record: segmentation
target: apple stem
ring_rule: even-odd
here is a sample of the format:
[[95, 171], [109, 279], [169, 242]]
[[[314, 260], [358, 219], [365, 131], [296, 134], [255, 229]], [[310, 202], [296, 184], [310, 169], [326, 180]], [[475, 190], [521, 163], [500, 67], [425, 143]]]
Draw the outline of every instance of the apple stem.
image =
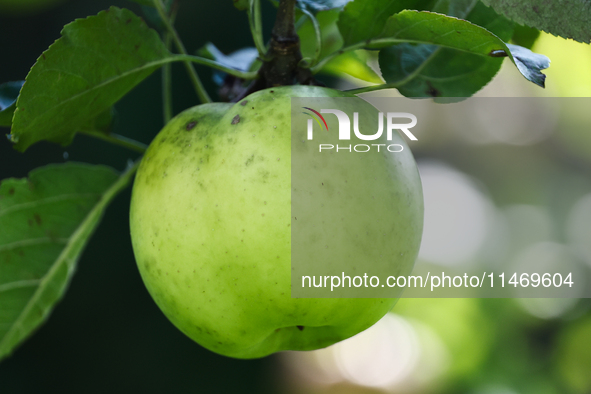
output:
[[299, 42], [299, 39], [296, 33], [295, 26], [295, 8], [296, 0], [281, 0], [279, 4], [274, 27], [272, 33], [274, 39], [280, 42], [289, 41], [295, 41]]
[[299, 38], [296, 31], [295, 24], [295, 10], [296, 0], [280, 0], [276, 18], [268, 51], [265, 57], [265, 61], [261, 69], [261, 74], [265, 82], [266, 87], [272, 87], [299, 84], [316, 84], [309, 69], [299, 67], [302, 57]]

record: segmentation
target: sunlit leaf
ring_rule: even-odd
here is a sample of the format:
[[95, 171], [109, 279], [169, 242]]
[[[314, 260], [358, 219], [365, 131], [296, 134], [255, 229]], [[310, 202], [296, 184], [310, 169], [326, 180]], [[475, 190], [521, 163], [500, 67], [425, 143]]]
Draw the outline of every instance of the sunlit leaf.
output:
[[334, 58], [323, 67], [322, 72], [339, 76], [343, 74], [347, 74], [361, 80], [377, 84], [381, 84], [385, 82], [382, 79], [368, 64], [369, 57], [365, 51], [356, 51], [352, 52], [347, 52]]
[[509, 57], [527, 79], [543, 87], [545, 76], [540, 72], [549, 66], [549, 59], [542, 55], [536, 54], [524, 48], [508, 45], [496, 35], [482, 27], [467, 21], [432, 12], [422, 12], [405, 10], [389, 18], [385, 28], [380, 38], [371, 40], [366, 43], [366, 47], [379, 49], [391, 46], [397, 42], [406, 42], [416, 44], [423, 44], [436, 45], [462, 51], [467, 53], [490, 57]]
[[[380, 50], [379, 61], [383, 77], [390, 84], [394, 84], [403, 95], [411, 97], [469, 97], [479, 90], [493, 78], [501, 67], [502, 58], [484, 56], [430, 44], [413, 44], [403, 43]], [[461, 17], [489, 30], [502, 40], [507, 40], [511, 37], [514, 24], [476, 0], [468, 1], [447, 1], [447, 7], [443, 8], [440, 1], [438, 9], [450, 15]]]
[[[343, 46], [343, 41], [338, 28], [337, 23], [339, 15], [339, 10], [319, 11], [315, 16], [318, 22], [320, 28], [321, 34], [322, 47], [320, 53], [320, 60], [328, 55], [337, 51]], [[316, 35], [312, 24], [309, 19], [298, 29], [301, 46], [301, 50], [303, 57], [313, 57], [316, 50]]]
[[381, 34], [389, 18], [393, 15], [405, 9], [420, 10], [428, 10], [434, 1], [432, 0], [375, 0], [371, 1], [363, 0], [356, 0], [347, 4], [340, 14], [338, 22], [338, 27], [342, 36], [345, 46], [347, 46], [370, 39], [377, 37]]

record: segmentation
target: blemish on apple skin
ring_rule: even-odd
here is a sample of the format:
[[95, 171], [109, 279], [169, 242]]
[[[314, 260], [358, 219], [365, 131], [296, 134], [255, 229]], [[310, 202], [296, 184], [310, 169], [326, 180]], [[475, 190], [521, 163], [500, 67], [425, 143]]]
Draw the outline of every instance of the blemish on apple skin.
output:
[[298, 330], [303, 331], [305, 327], [300, 325], [299, 325], [295, 327], [299, 328], [298, 329]]
[[240, 116], [238, 115], [236, 115], [232, 120], [231, 124], [234, 125], [239, 123], [240, 121]]
[[192, 121], [188, 123], [187, 123], [185, 127], [186, 131], [190, 131], [191, 130], [196, 126], [197, 122], [197, 121], [194, 120]]

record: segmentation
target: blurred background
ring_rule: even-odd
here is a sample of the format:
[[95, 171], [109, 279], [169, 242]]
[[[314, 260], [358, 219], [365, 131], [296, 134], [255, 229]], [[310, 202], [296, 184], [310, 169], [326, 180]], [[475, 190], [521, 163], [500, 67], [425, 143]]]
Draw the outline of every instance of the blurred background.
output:
[[[82, 257], [71, 286], [46, 323], [9, 358], [0, 362], [0, 389], [2, 393], [76, 392], [213, 393], [466, 393], [482, 394], [559, 393], [591, 393], [591, 299], [401, 299], [392, 312], [366, 332], [326, 349], [306, 353], [287, 352], [252, 361], [233, 360], [204, 350], [180, 333], [160, 312], [143, 286], [132, 255], [128, 219], [129, 190], [116, 199]], [[453, 118], [434, 124], [431, 132], [412, 145], [422, 177], [425, 194], [425, 234], [419, 261], [446, 267], [459, 261], [476, 264], [504, 261], [519, 264], [569, 264], [591, 267], [591, 115], [580, 110], [569, 112], [569, 108], [591, 106], [591, 50], [590, 46], [542, 34], [532, 49], [552, 58], [545, 90], [528, 83], [507, 60], [497, 78], [477, 94], [484, 97], [580, 97], [550, 101], [564, 106], [561, 112], [546, 108], [531, 109], [534, 127], [509, 131], [495, 128], [495, 118], [503, 114], [482, 113], [489, 126], [466, 133], [453, 128]], [[23, 80], [38, 56], [55, 40], [64, 24], [115, 5], [141, 12], [135, 3], [121, 0], [63, 1], [39, 9], [32, 0], [14, 2], [17, 6], [0, 8], [0, 82]], [[190, 53], [212, 39], [220, 50], [227, 53], [251, 45], [246, 16], [233, 8], [231, 1], [206, 2], [186, 0], [178, 16], [176, 25]], [[38, 166], [68, 160], [107, 164], [121, 171], [136, 154], [80, 135], [68, 148], [40, 142], [23, 154], [14, 151], [8, 141], [0, 138], [0, 179], [24, 176]], [[148, 144], [161, 127], [160, 74], [156, 72], [117, 104], [116, 132]], [[175, 113], [198, 103], [181, 66], [173, 65]], [[362, 83], [354, 78], [319, 77], [330, 85], [348, 89]], [[267, 37], [274, 18], [274, 9], [263, 1]], [[216, 91], [209, 70], [198, 69], [210, 93]]]

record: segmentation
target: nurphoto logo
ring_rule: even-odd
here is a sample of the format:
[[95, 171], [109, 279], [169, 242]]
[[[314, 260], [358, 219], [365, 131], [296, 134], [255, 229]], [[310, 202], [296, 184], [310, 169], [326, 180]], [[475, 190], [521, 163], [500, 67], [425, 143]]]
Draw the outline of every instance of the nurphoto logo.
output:
[[[410, 113], [398, 112], [388, 112], [385, 117], [383, 112], [379, 112], [378, 117], [378, 130], [372, 134], [362, 134], [359, 128], [359, 116], [358, 112], [353, 112], [353, 133], [359, 140], [368, 141], [374, 141], [382, 137], [384, 130], [384, 116], [386, 119], [386, 140], [391, 142], [394, 130], [399, 130], [411, 140], [415, 141], [418, 139], [408, 130], [417, 125], [417, 120], [416, 116]], [[321, 109], [317, 111], [309, 107], [301, 107], [311, 112], [302, 112], [311, 117], [307, 121], [307, 140], [313, 140], [314, 132], [314, 119], [320, 128], [329, 131], [328, 125], [322, 114], [332, 114], [337, 117], [338, 125], [338, 139], [344, 141], [351, 140], [351, 122], [349, 116], [343, 111], [335, 109]], [[319, 144], [319, 152], [330, 150], [364, 153], [370, 151], [374, 147], [378, 152], [384, 147], [390, 152], [394, 153], [403, 151], [403, 146], [399, 144], [365, 144], [347, 145]], [[408, 120], [404, 123], [399, 123], [400, 119]]]

